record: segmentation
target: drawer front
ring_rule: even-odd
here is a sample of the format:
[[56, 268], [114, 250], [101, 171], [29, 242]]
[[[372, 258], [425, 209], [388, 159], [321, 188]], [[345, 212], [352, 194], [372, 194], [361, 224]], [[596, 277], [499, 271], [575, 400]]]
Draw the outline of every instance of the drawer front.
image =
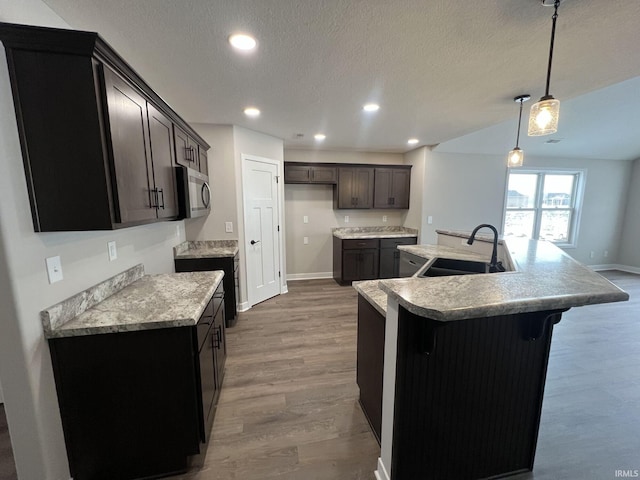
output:
[[371, 248], [375, 249], [379, 248], [379, 239], [350, 239], [346, 240], [343, 240], [342, 247], [343, 245], [343, 249], [371, 249]]
[[216, 290], [211, 301], [213, 305], [212, 316], [215, 316], [220, 308], [224, 301], [224, 290], [222, 282]]
[[400, 238], [384, 238], [380, 240], [380, 248], [395, 248], [399, 245], [413, 245], [417, 244], [417, 237], [402, 237]]
[[206, 339], [208, 332], [210, 328], [213, 323], [214, 315], [214, 303], [213, 298], [208, 304], [201, 316], [197, 324], [197, 331], [198, 349], [201, 350], [202, 346]]

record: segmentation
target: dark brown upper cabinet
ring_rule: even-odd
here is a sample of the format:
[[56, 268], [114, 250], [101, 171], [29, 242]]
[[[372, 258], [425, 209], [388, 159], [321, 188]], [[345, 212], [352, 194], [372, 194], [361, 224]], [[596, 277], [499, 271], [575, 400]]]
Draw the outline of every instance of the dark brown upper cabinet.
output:
[[409, 209], [410, 180], [410, 172], [411, 166], [406, 167], [375, 168], [374, 197], [374, 203], [373, 208], [386, 209]]
[[335, 194], [338, 209], [368, 209], [373, 207], [374, 179], [374, 168], [357, 166], [359, 167], [338, 167], [338, 182]]
[[310, 164], [294, 162], [285, 162], [284, 167], [284, 171], [285, 183], [296, 184], [326, 184], [335, 185], [337, 182], [337, 167], [334, 165]]
[[34, 227], [37, 232], [59, 231], [106, 230], [177, 218], [174, 163], [173, 126], [178, 126], [206, 150], [209, 146], [179, 115], [168, 106], [130, 66], [97, 33], [0, 23], [0, 39], [5, 47]]

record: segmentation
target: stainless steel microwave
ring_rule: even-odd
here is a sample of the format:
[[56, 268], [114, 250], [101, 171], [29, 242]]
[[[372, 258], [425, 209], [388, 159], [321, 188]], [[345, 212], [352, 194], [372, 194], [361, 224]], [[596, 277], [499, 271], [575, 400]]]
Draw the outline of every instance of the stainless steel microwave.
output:
[[209, 215], [211, 207], [211, 193], [208, 176], [189, 168], [181, 166], [177, 167], [177, 176], [180, 216], [182, 218], [193, 218]]

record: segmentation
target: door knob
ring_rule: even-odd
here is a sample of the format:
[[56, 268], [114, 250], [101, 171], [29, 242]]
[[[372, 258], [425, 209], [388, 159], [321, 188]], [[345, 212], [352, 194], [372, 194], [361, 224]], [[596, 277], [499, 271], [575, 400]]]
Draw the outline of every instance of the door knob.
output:
[[258, 239], [258, 241], [252, 240], [250, 242], [251, 245], [254, 245], [260, 242]]

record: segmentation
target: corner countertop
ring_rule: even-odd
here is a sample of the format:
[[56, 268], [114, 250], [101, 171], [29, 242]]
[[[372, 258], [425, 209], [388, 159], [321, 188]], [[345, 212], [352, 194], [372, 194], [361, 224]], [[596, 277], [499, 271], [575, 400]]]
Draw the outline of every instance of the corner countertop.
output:
[[413, 237], [417, 237], [418, 231], [415, 229], [397, 226], [378, 226], [374, 227], [349, 227], [333, 228], [332, 230], [333, 236], [342, 239], [359, 239], [382, 238], [392, 238]]
[[174, 259], [217, 258], [234, 257], [238, 252], [238, 240], [210, 240], [208, 241], [186, 241], [174, 247]]
[[186, 326], [195, 326], [223, 277], [223, 271], [216, 271], [145, 275], [141, 269], [132, 274], [130, 269], [41, 312], [41, 316], [46, 338], [54, 338], [134, 331]]
[[387, 294], [379, 288], [379, 280], [367, 280], [363, 281], [357, 281], [352, 283], [352, 285], [360, 295], [362, 295], [383, 317], [386, 316], [387, 300]]
[[[629, 295], [602, 276], [576, 261], [550, 242], [524, 239], [504, 239], [502, 243], [511, 255], [515, 271], [500, 273], [422, 278], [417, 277], [382, 280], [378, 282], [381, 289], [405, 308], [414, 314], [440, 321], [454, 321], [464, 319], [548, 310], [558, 310], [592, 304], [626, 301]], [[441, 246], [413, 246], [411, 253], [428, 258], [433, 258], [434, 247], [440, 250]], [[449, 236], [453, 233], [442, 232]]]

